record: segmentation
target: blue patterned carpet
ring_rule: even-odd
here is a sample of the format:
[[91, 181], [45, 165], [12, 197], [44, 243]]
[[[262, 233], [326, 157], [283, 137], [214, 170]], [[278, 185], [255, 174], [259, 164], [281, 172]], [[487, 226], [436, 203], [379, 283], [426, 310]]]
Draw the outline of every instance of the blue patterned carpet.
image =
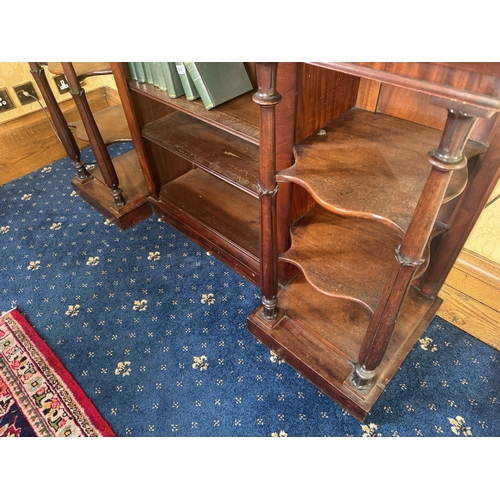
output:
[[[500, 353], [436, 317], [362, 425], [257, 341], [247, 330], [246, 317], [260, 302], [258, 289], [155, 216], [124, 232], [107, 223], [106, 219], [75, 195], [69, 179], [75, 174], [67, 157], [22, 178], [0, 187], [0, 312], [17, 306], [65, 365], [119, 436], [450, 436], [500, 436]], [[131, 147], [125, 144], [112, 147], [112, 156], [126, 152]], [[84, 160], [92, 161], [91, 152], [83, 151]]]

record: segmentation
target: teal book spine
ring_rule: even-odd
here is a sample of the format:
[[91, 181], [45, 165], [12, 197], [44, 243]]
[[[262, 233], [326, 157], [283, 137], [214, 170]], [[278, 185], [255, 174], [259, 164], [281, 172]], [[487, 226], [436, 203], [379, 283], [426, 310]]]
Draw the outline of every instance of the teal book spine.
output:
[[156, 86], [157, 87], [159, 86], [157, 70], [156, 66], [154, 62], [149, 62], [150, 65], [152, 77], [152, 84]]
[[185, 62], [186, 68], [194, 83], [207, 110], [245, 93], [253, 89], [252, 85], [243, 63], [239, 62]]
[[155, 66], [156, 76], [158, 84], [160, 90], [165, 91], [167, 91], [167, 84], [165, 76], [160, 62], [155, 62], [154, 64]]
[[194, 100], [199, 98], [200, 96], [189, 74], [186, 69], [184, 62], [176, 62], [175, 65], [184, 90], [185, 94], [187, 100]]
[[138, 80], [137, 73], [135, 67], [135, 63], [133, 62], [128, 62], [127, 64], [129, 69], [131, 78], [135, 80]]
[[134, 65], [136, 71], [137, 79], [138, 81], [142, 83], [147, 82], [146, 76], [143, 64], [142, 62], [135, 62], [131, 63]]
[[145, 71], [146, 79], [147, 83], [152, 84], [154, 85], [153, 72], [151, 64], [151, 62], [144, 62], [142, 63]]
[[170, 98], [177, 98], [185, 94], [181, 81], [174, 62], [162, 62], [160, 64], [162, 69], [166, 80], [167, 90], [168, 94]]

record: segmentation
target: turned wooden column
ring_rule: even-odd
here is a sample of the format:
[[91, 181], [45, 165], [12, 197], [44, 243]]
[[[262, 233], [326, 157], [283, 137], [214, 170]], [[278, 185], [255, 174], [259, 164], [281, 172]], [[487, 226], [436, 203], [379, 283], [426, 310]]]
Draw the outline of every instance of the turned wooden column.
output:
[[380, 301], [369, 325], [359, 352], [358, 362], [351, 378], [351, 384], [358, 389], [368, 389], [374, 381], [377, 369], [384, 355], [392, 335], [403, 302], [416, 270], [423, 262], [423, 255], [453, 172], [467, 166], [467, 160], [463, 155], [463, 149], [477, 118], [471, 111], [482, 112], [467, 106], [463, 110], [453, 102], [440, 102], [448, 107], [447, 119], [439, 147], [427, 154], [432, 168], [402, 243], [395, 251], [395, 260]]
[[75, 139], [59, 106], [51, 90], [43, 68], [38, 62], [29, 62], [30, 71], [41, 93], [51, 117], [59, 139], [60, 140], [76, 171], [76, 176], [81, 180], [89, 179], [89, 174], [86, 170], [84, 164], [81, 160], [80, 151]]
[[276, 90], [276, 79], [278, 63], [269, 63], [256, 63], [258, 83], [258, 91], [252, 98], [260, 107], [260, 176], [258, 189], [261, 206], [260, 259], [261, 289], [262, 295], [262, 315], [265, 320], [274, 320], [277, 316], [278, 266], [277, 230], [276, 200], [278, 188], [276, 180], [276, 141], [275, 118], [275, 107], [281, 100], [281, 96]]
[[70, 92], [76, 104], [93, 150], [102, 175], [105, 182], [109, 188], [114, 199], [115, 206], [120, 207], [125, 206], [125, 201], [123, 197], [121, 188], [119, 188], [119, 181], [112, 161], [110, 157], [87, 100], [84, 89], [81, 87], [79, 79], [75, 72], [72, 63], [68, 62], [61, 62], [62, 66], [70, 88]]
[[485, 154], [479, 159], [478, 163], [469, 174], [469, 178], [466, 188], [458, 201], [451, 226], [439, 243], [423, 278], [421, 282], [420, 291], [431, 298], [437, 296], [454, 264], [463, 248], [473, 228], [486, 205], [495, 187], [500, 180], [500, 165], [498, 161], [500, 154], [500, 118], [495, 117], [496, 122], [491, 144]]

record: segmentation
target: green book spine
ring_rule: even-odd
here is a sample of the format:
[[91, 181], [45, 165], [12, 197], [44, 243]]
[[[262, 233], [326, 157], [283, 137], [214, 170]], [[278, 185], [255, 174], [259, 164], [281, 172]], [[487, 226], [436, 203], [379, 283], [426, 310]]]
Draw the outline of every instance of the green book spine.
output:
[[206, 109], [211, 109], [214, 107], [249, 91], [253, 88], [243, 63], [239, 62], [204, 62], [200, 63], [192, 62], [185, 62], [186, 68], [196, 87], [204, 104]]
[[154, 84], [153, 74], [152, 67], [150, 62], [144, 62], [142, 63], [145, 71], [146, 79], [147, 83], [152, 84]]
[[195, 86], [206, 109], [211, 109], [214, 105], [211, 99], [210, 95], [196, 66], [195, 63], [189, 62], [185, 62], [185, 67]]
[[176, 62], [175, 65], [181, 81], [187, 100], [194, 100], [200, 97], [200, 96], [183, 62]]
[[165, 76], [161, 66], [161, 62], [153, 62], [154, 66], [156, 75], [157, 83], [161, 91], [167, 91], [167, 84]]
[[154, 62], [149, 62], [150, 65], [152, 77], [152, 84], [156, 86], [157, 87], [159, 87], [159, 83], [156, 65], [155, 64]]
[[135, 62], [131, 64], [135, 65], [134, 66], [136, 71], [137, 79], [140, 82], [145, 82], [147, 81], [145, 72], [144, 67], [142, 62]]
[[131, 78], [135, 80], [138, 80], [137, 73], [133, 62], [128, 62], [127, 64], [130, 72]]
[[185, 94], [179, 75], [176, 68], [175, 63], [171, 62], [162, 62], [160, 64], [164, 75], [166, 80], [167, 90], [168, 94], [170, 98], [177, 98]]

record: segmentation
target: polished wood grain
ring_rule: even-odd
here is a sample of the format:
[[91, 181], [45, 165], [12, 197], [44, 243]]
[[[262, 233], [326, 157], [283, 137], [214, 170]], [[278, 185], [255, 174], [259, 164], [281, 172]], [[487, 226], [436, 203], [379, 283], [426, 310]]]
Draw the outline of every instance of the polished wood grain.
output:
[[[470, 194], [464, 195], [469, 173], [476, 179], [484, 156], [492, 150], [492, 158], [499, 157], [494, 148], [487, 149], [488, 141], [476, 142], [468, 140], [477, 120], [489, 120], [499, 109], [499, 82], [495, 75], [469, 75], [470, 68], [422, 64], [374, 63], [316, 63], [319, 67], [361, 78], [356, 109], [348, 111], [294, 146], [295, 165], [277, 173], [276, 177], [281, 184], [289, 182], [302, 186], [319, 205], [331, 213], [331, 217], [316, 217], [314, 209], [292, 226], [291, 248], [279, 256], [303, 271], [278, 293], [277, 321], [263, 320], [260, 307], [249, 316], [249, 329], [269, 347], [278, 349], [287, 361], [349, 411], [356, 406], [358, 418], [364, 418], [376, 398], [382, 380], [387, 380], [382, 367], [386, 363], [397, 365], [416, 339], [415, 330], [423, 331], [441, 303], [430, 294], [418, 292], [412, 284], [428, 258], [433, 229], [441, 215], [450, 227], [471, 220], [461, 211], [462, 199], [472, 201]], [[332, 306], [331, 298], [364, 307], [370, 316], [362, 337], [356, 339], [352, 358], [348, 351], [351, 347], [338, 332], [328, 343], [321, 340], [329, 322], [342, 321], [342, 314]], [[398, 108], [394, 98], [400, 88], [412, 99], [416, 92], [430, 95], [429, 103], [444, 107], [446, 121], [429, 113], [429, 105], [415, 117], [426, 126], [411, 122], [410, 109], [425, 101], [418, 97]], [[403, 348], [392, 350], [407, 307], [416, 294], [430, 305], [428, 309], [413, 310], [410, 316], [416, 327], [406, 330], [413, 332]], [[445, 236], [434, 246], [432, 253], [451, 266], [454, 255]], [[442, 265], [437, 267], [431, 263], [430, 271], [422, 278], [425, 289], [431, 277], [445, 279], [446, 270]], [[338, 329], [348, 329], [359, 318], [354, 311], [344, 325], [335, 323]], [[492, 179], [486, 179], [478, 189], [488, 190]], [[363, 400], [365, 413], [360, 410], [357, 396]], [[382, 231], [401, 238], [399, 244]], [[375, 230], [367, 230], [363, 223], [370, 222]], [[275, 140], [269, 133], [261, 142]], [[466, 169], [468, 156], [473, 160]], [[376, 112], [371, 114], [360, 107]]]
[[173, 152], [200, 167], [223, 179], [253, 196], [258, 197], [257, 190], [259, 178], [259, 149], [256, 145], [203, 122], [181, 112], [174, 112], [143, 127], [142, 132], [144, 138], [157, 144]]
[[[474, 106], [491, 111], [500, 109], [500, 87], [498, 74], [500, 74], [500, 63], [489, 63], [474, 65], [474, 63], [412, 63], [394, 62], [353, 63], [323, 62], [314, 64], [318, 66], [385, 83], [454, 101], [456, 104], [466, 102]], [[481, 72], [487, 67], [486, 73]]]
[[149, 167], [146, 153], [141, 134], [139, 120], [134, 108], [131, 95], [128, 91], [128, 82], [130, 78], [130, 72], [127, 64], [112, 62], [110, 64], [115, 82], [117, 86], [117, 92], [120, 98], [120, 102], [122, 106], [133, 143], [135, 147], [139, 163], [142, 170], [146, 186], [151, 197], [158, 200], [159, 192], [159, 184], [156, 177]]
[[[89, 76], [94, 75], [103, 75], [112, 73], [110, 63], [108, 62], [75, 62], [72, 63], [76, 73], [80, 78], [80, 82], [81, 81]], [[64, 75], [65, 73], [63, 63], [59, 62], [48, 62], [47, 65], [48, 71], [53, 74], [60, 75]]]
[[[308, 282], [320, 292], [330, 296], [343, 297], [361, 304], [373, 313], [379, 301], [393, 261], [394, 251], [402, 242], [402, 237], [386, 225], [382, 226], [375, 220], [346, 217], [331, 213], [317, 206], [292, 227], [292, 245], [288, 251], [280, 255], [281, 259], [294, 264], [302, 270]], [[363, 287], [358, 286], [362, 281]]]
[[373, 112], [377, 110], [378, 103], [380, 92], [381, 87], [381, 83], [376, 81], [362, 78], [360, 80], [358, 93], [356, 102], [356, 106], [362, 109]]
[[[354, 109], [323, 128], [326, 134], [310, 136], [295, 146], [296, 163], [290, 168], [277, 174], [277, 180], [298, 183], [306, 189], [320, 205], [331, 210], [381, 220], [403, 234], [408, 226], [430, 170], [426, 154], [439, 143], [440, 132], [417, 124], [387, 116]], [[444, 201], [448, 201], [458, 195], [465, 187], [467, 180], [467, 171], [457, 171]], [[469, 141], [467, 155], [472, 156], [484, 151], [484, 146]]]
[[378, 96], [377, 106], [374, 111], [386, 114], [443, 131], [447, 115], [446, 109], [430, 104], [428, 95], [407, 89], [386, 84], [381, 84]]
[[323, 68], [302, 63], [298, 65], [297, 99], [295, 143], [311, 135], [324, 125], [354, 106], [356, 102], [359, 83], [359, 78], [344, 73], [326, 70]]
[[[97, 111], [93, 111], [93, 114], [104, 142], [107, 145], [118, 142], [130, 142], [132, 141], [130, 132], [121, 103], [116, 105], [107, 107]], [[82, 120], [68, 122], [68, 127], [75, 129], [75, 133], [78, 138], [84, 141], [89, 141], [89, 137]]]
[[259, 151], [259, 182], [258, 187], [260, 203], [260, 272], [261, 278], [260, 287], [262, 295], [261, 300], [263, 307], [262, 313], [266, 319], [271, 320], [277, 316], [278, 268], [278, 241], [276, 204], [278, 187], [275, 178], [277, 153], [276, 146], [276, 106], [282, 101], [282, 96], [277, 90], [277, 84], [278, 62], [258, 62], [257, 67], [258, 89], [253, 98], [254, 102], [260, 106], [260, 136], [267, 139], [260, 144]]
[[105, 182], [109, 189], [113, 197], [116, 207], [122, 207], [126, 202], [121, 188], [119, 185], [120, 182], [108, 151], [101, 135], [93, 113], [88, 103], [84, 89], [82, 88], [77, 74], [74, 67], [70, 61], [61, 63], [70, 88], [70, 92], [74, 100], [79, 111], [80, 117], [83, 123], [89, 138], [90, 143]]
[[494, 128], [493, 140], [489, 148], [480, 158], [470, 174], [470, 178], [466, 188], [458, 200], [457, 206], [452, 216], [452, 222], [445, 238], [443, 238], [435, 252], [433, 259], [427, 271], [421, 288], [424, 293], [435, 296], [444, 282], [489, 198], [500, 178], [499, 160], [500, 156], [500, 123], [497, 118]]

